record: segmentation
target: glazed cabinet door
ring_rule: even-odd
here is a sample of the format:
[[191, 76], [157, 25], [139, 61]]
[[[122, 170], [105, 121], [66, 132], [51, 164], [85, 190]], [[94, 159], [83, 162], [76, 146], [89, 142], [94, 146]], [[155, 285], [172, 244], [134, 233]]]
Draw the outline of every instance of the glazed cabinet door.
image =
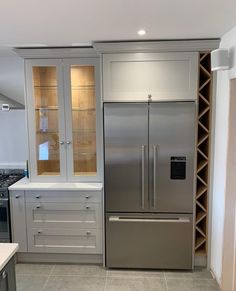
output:
[[99, 155], [101, 157], [101, 135], [101, 126], [98, 126], [101, 122], [99, 113], [101, 109], [99, 94], [100, 96], [99, 75], [99, 58], [81, 58], [79, 59], [72, 59], [64, 60], [65, 101], [66, 127], [67, 162], [68, 181], [98, 181], [100, 178], [100, 171], [99, 170], [101, 162], [97, 159]]
[[32, 181], [66, 181], [66, 151], [65, 128], [64, 106], [63, 85], [63, 74], [62, 61], [58, 59], [39, 59], [37, 60], [26, 60], [26, 76], [27, 84], [26, 88], [27, 102], [28, 132], [30, 160], [29, 158], [30, 170], [30, 177]]

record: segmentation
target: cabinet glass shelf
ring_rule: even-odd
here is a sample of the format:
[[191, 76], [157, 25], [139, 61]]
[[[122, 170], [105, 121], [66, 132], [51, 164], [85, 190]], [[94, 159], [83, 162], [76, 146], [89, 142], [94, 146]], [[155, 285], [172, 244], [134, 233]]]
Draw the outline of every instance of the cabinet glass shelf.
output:
[[38, 89], [36, 88], [45, 89], [55, 89], [53, 90], [57, 89], [57, 86], [55, 85], [50, 86], [52, 85], [43, 85], [45, 86], [39, 85], [35, 85], [34, 88]]
[[73, 129], [72, 132], [75, 133], [84, 133], [82, 132], [87, 133], [96, 133], [96, 130], [94, 129]]
[[58, 110], [58, 107], [56, 106], [46, 106], [44, 107], [36, 107], [35, 110], [38, 111], [43, 111], [46, 110], [44, 111], [49, 110]]
[[86, 108], [74, 107], [73, 106], [72, 111], [94, 111], [97, 109], [93, 108]]

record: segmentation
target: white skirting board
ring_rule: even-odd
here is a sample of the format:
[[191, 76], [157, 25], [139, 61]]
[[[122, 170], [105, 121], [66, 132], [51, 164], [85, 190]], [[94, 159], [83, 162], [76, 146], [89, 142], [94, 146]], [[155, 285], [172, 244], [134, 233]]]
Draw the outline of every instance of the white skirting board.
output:
[[82, 264], [101, 264], [103, 263], [103, 259], [102, 255], [98, 255], [78, 254], [58, 254], [38, 253], [17, 253], [16, 257], [17, 263], [61, 263]]

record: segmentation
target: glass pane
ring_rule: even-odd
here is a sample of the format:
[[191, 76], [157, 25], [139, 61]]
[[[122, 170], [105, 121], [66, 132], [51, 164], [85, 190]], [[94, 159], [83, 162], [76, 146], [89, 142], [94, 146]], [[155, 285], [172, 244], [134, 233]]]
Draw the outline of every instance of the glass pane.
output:
[[0, 207], [0, 233], [4, 233], [8, 232], [8, 222], [9, 224], [7, 217], [8, 219], [7, 214], [7, 208], [5, 207]]
[[58, 112], [58, 95], [57, 80], [56, 67], [33, 67], [33, 83], [34, 89], [35, 107], [36, 129], [36, 141], [37, 163], [37, 169], [38, 175], [60, 175], [60, 162], [59, 139]]
[[94, 66], [75, 66], [77, 65], [71, 67], [71, 84], [72, 106], [72, 119], [73, 143], [74, 175], [95, 175], [97, 170], [96, 159], [96, 106], [95, 85]]

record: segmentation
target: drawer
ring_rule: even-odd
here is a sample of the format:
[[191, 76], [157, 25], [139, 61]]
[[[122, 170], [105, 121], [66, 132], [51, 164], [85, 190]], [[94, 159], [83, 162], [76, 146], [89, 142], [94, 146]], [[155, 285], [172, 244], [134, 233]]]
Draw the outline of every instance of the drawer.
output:
[[102, 198], [102, 192], [100, 191], [84, 191], [86, 190], [80, 191], [50, 191], [36, 190], [32, 190], [30, 191], [26, 191], [26, 202], [39, 202], [37, 201], [46, 202], [56, 202], [63, 203], [67, 202], [71, 203], [84, 202], [89, 202], [100, 203]]
[[29, 228], [39, 227], [40, 228], [73, 228], [75, 229], [83, 227], [90, 228], [102, 228], [102, 209], [101, 204], [97, 203], [47, 203], [39, 202], [37, 203], [26, 203], [27, 224]]
[[33, 228], [28, 231], [28, 246], [29, 252], [58, 253], [67, 253], [90, 254], [102, 254], [102, 229], [64, 229], [48, 228], [44, 229], [38, 228]]

